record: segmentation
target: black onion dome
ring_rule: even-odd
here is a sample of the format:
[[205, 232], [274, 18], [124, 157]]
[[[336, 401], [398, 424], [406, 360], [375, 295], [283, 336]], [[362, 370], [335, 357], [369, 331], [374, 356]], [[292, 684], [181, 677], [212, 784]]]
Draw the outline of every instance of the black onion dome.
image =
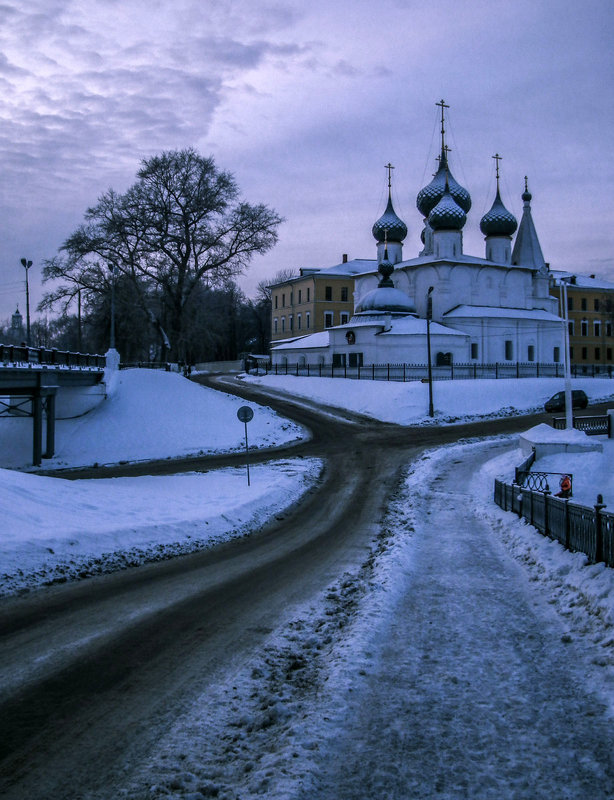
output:
[[421, 214], [426, 218], [441, 199], [445, 191], [447, 177], [449, 192], [456, 202], [466, 214], [471, 209], [471, 199], [468, 191], [455, 180], [449, 170], [447, 164], [447, 159], [440, 158], [440, 166], [432, 181], [418, 193], [416, 200], [417, 207]]
[[480, 222], [480, 229], [485, 236], [512, 236], [516, 230], [518, 225], [517, 221], [513, 214], [506, 209], [501, 200], [499, 190], [497, 189], [496, 197], [490, 211], [483, 216]]
[[372, 231], [374, 237], [378, 243], [383, 242], [386, 240], [390, 242], [402, 242], [407, 235], [408, 231], [406, 224], [400, 219], [394, 210], [390, 195], [389, 195], [387, 207], [383, 215], [377, 220], [373, 226]]
[[456, 201], [450, 192], [446, 190], [442, 197], [430, 213], [428, 219], [428, 223], [433, 230], [461, 230], [466, 222], [466, 215], [463, 209]]

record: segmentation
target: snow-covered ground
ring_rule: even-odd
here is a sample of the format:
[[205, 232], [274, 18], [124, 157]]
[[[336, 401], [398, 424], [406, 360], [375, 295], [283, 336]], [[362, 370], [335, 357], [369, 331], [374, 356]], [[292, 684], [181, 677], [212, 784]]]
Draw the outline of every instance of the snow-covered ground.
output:
[[[303, 429], [271, 410], [196, 384], [175, 373], [143, 369], [120, 370], [110, 387], [107, 399], [89, 413], [77, 419], [56, 421], [56, 453], [53, 459], [44, 459], [43, 468], [71, 467], [129, 461], [172, 458], [186, 455], [236, 451], [244, 448], [245, 426], [236, 418], [239, 406], [248, 405], [256, 412], [248, 427], [249, 446], [258, 448], [291, 442], [305, 436]], [[2, 418], [0, 422], [0, 467], [23, 469], [31, 464], [32, 442], [32, 420], [28, 418]]]
[[[614, 787], [610, 744], [614, 729], [614, 571], [571, 553], [492, 503], [493, 478], [508, 476], [517, 452], [512, 437], [489, 442], [471, 442], [430, 452], [412, 467], [391, 505], [367, 557], [352, 564], [313, 606], [292, 608], [283, 628], [274, 633], [249, 663], [206, 692], [160, 741], [155, 753], [133, 772], [124, 793], [130, 799], [204, 797], [332, 800], [371, 797], [417, 797], [543, 800], [553, 797], [611, 798]], [[459, 488], [459, 468], [466, 482]]]
[[[435, 417], [431, 421], [428, 415], [428, 384], [417, 381], [403, 383], [335, 378], [318, 378], [287, 376], [248, 376], [242, 379], [267, 388], [280, 390], [296, 397], [303, 397], [328, 405], [336, 406], [380, 420], [405, 425], [464, 421], [478, 417], [506, 416], [543, 410], [544, 403], [556, 392], [564, 388], [562, 379], [547, 378], [523, 379], [435, 381], [433, 387]], [[573, 389], [583, 389], [591, 402], [614, 399], [614, 380], [606, 378], [579, 378], [572, 381]]]

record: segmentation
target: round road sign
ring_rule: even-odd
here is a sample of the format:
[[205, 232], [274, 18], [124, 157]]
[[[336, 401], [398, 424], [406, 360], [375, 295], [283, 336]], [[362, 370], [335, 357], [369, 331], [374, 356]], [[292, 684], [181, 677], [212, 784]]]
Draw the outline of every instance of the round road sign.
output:
[[237, 414], [239, 421], [246, 423], [250, 421], [253, 417], [253, 410], [247, 406], [243, 406], [238, 409]]

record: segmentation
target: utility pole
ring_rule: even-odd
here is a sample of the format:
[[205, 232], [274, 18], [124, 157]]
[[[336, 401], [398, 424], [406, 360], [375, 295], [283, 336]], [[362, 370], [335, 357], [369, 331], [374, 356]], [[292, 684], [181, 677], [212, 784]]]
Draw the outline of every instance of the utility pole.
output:
[[431, 297], [434, 287], [430, 286], [428, 290], [427, 295], [427, 311], [426, 315], [427, 321], [427, 358], [429, 397], [429, 410], [428, 412], [430, 417], [434, 416], [433, 396], [432, 377], [431, 352], [430, 329], [430, 324], [432, 317], [432, 297]]

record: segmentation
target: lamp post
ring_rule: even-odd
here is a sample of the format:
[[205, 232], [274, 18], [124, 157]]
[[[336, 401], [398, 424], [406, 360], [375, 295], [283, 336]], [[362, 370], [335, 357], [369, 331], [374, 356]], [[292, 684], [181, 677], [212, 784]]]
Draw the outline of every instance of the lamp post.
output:
[[573, 429], [573, 417], [570, 360], [569, 331], [567, 288], [567, 282], [564, 278], [559, 281], [561, 313], [563, 319], [564, 331], [563, 344], [564, 342], [564, 363], [565, 385], [565, 399], [566, 429], [570, 430]]
[[22, 266], [25, 268], [26, 274], [26, 322], [27, 342], [28, 348], [31, 344], [30, 321], [29, 291], [28, 270], [32, 265], [32, 261], [22, 257], [21, 262]]
[[431, 297], [434, 287], [430, 286], [428, 290], [427, 295], [427, 308], [426, 312], [427, 328], [427, 360], [429, 396], [429, 410], [428, 412], [430, 417], [434, 416], [432, 380], [431, 350], [430, 333], [430, 324], [432, 317], [432, 297]]
[[111, 264], [111, 311], [110, 334], [110, 349], [115, 350], [115, 268], [114, 264]]

